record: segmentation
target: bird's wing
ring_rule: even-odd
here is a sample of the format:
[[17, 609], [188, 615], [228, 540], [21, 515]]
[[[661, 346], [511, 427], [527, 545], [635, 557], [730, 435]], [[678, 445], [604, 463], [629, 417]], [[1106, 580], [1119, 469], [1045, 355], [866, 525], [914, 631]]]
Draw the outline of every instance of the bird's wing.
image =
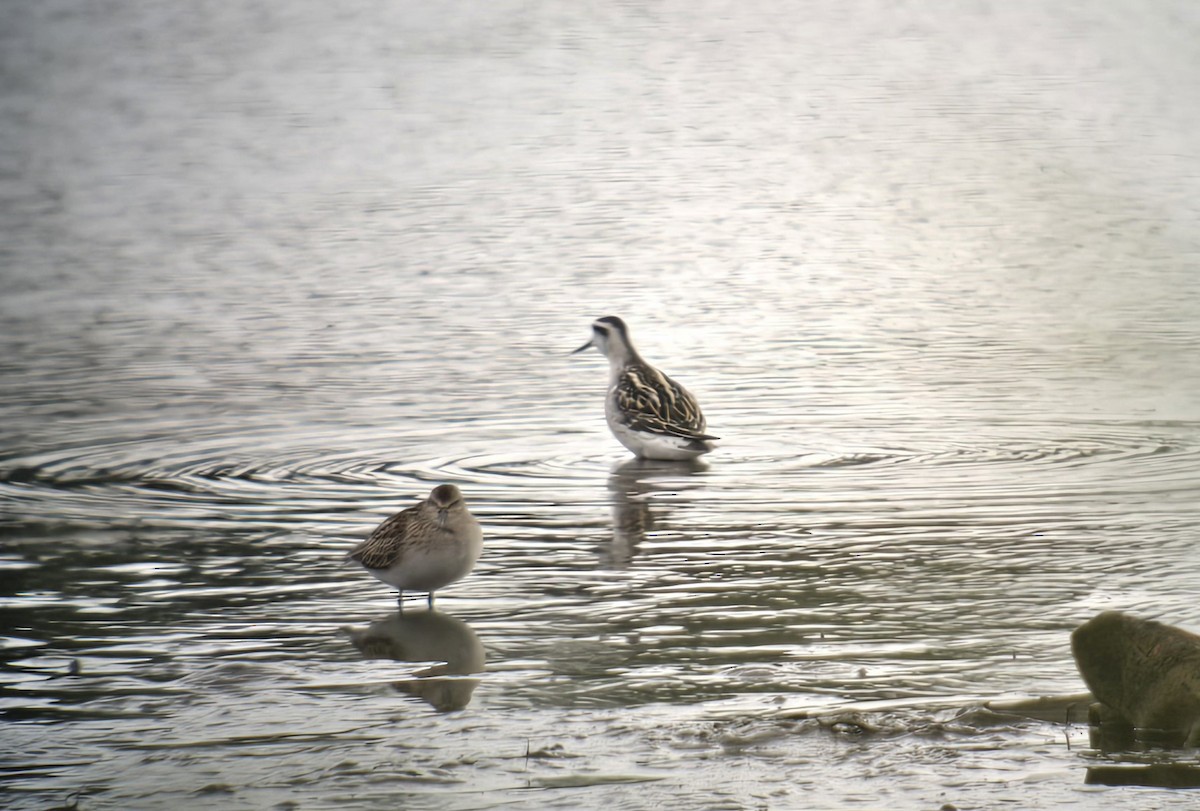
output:
[[631, 429], [700, 440], [717, 439], [705, 433], [705, 419], [694, 397], [684, 388], [658, 370], [648, 366], [631, 366], [622, 370], [615, 385], [615, 395], [620, 417]]
[[409, 526], [416, 513], [417, 507], [411, 507], [400, 512], [387, 519], [376, 528], [367, 539], [350, 551], [348, 558], [358, 562], [368, 569], [387, 569], [399, 561], [399, 556], [402, 551], [402, 542], [406, 535]]

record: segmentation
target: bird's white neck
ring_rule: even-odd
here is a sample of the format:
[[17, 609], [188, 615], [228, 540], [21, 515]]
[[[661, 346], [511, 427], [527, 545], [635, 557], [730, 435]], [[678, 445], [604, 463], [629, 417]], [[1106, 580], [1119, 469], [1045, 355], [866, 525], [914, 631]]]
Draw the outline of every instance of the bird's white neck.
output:
[[610, 369], [610, 378], [615, 381], [622, 371], [631, 366], [646, 364], [634, 348], [625, 344], [618, 344], [609, 347], [607, 357]]

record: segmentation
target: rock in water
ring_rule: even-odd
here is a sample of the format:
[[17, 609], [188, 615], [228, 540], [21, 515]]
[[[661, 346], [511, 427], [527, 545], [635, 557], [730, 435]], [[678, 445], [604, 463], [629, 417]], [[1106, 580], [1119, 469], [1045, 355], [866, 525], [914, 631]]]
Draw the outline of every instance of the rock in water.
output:
[[1071, 636], [1072, 651], [1079, 671], [1096, 700], [1101, 704], [1100, 720], [1128, 724], [1137, 730], [1138, 737], [1145, 737], [1141, 731], [1171, 739], [1182, 738], [1186, 746], [1200, 745], [1200, 636], [1155, 621], [1142, 619], [1115, 611], [1107, 610], [1077, 628]]

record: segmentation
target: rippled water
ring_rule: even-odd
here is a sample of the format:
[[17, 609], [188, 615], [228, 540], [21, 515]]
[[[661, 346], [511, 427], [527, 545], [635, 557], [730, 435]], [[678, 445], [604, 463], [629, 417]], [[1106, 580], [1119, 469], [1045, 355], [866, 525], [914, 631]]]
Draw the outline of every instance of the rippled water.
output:
[[[1186, 2], [914, 6], [874, 0], [861, 4], [780, 4], [294, 3], [283, 6], [5, 3], [0, 39], [0, 274], [1, 784], [7, 808], [43, 808], [79, 795], [80, 808], [720, 808], [1163, 807], [1163, 790], [1085, 786], [1089, 764], [1140, 758], [1194, 759], [1194, 753], [1101, 753], [1090, 747], [1067, 634], [1107, 607], [1200, 628], [1200, 363], [1200, 108], [1197, 11]], [[633, 463], [603, 425], [604, 360], [569, 356], [597, 315], [623, 315], [643, 353], [697, 393], [722, 447], [694, 467]], [[388, 590], [340, 558], [379, 521], [447, 480], [461, 485], [487, 536], [474, 576], [439, 593], [437, 613], [397, 612]], [[1066, 696], [1032, 718], [980, 708], [985, 699]]]

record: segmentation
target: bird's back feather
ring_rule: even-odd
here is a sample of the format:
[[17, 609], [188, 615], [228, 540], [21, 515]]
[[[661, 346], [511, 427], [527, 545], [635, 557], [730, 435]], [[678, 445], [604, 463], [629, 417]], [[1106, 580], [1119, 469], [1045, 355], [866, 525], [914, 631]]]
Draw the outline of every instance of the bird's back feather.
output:
[[620, 371], [613, 388], [613, 396], [621, 421], [632, 430], [664, 434], [688, 439], [709, 440], [718, 438], [705, 433], [706, 421], [693, 395], [662, 372], [648, 365], [630, 365]]
[[386, 569], [398, 563], [403, 552], [403, 541], [411, 525], [417, 521], [419, 507], [414, 506], [406, 509], [392, 516], [377, 527], [366, 540], [359, 544], [347, 556], [369, 569]]

